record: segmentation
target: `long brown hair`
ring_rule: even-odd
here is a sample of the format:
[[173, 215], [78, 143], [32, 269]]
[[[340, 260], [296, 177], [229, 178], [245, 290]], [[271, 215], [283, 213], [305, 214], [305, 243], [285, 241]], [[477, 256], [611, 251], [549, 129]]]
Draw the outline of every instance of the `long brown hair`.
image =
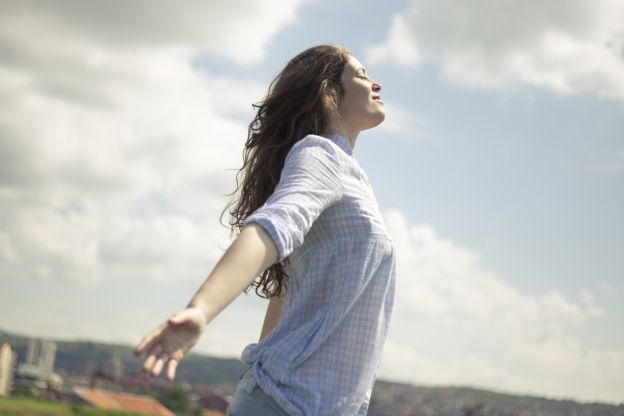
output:
[[[336, 45], [318, 45], [302, 52], [289, 61], [282, 71], [271, 82], [266, 95], [260, 102], [253, 104], [256, 114], [248, 128], [248, 137], [243, 150], [243, 164], [236, 176], [237, 187], [230, 195], [235, 195], [221, 213], [220, 222], [228, 208], [230, 215], [229, 227], [231, 236], [240, 232], [244, 219], [265, 203], [276, 187], [288, 152], [297, 141], [309, 134], [323, 135], [329, 133], [331, 114], [337, 111], [340, 100], [344, 93], [341, 77], [343, 70], [351, 55], [349, 49]], [[253, 287], [260, 297], [269, 298], [280, 295], [288, 277], [283, 268], [287, 259], [282, 262], [274, 264], [257, 277], [245, 291]], [[242, 183], [238, 183], [242, 174]]]

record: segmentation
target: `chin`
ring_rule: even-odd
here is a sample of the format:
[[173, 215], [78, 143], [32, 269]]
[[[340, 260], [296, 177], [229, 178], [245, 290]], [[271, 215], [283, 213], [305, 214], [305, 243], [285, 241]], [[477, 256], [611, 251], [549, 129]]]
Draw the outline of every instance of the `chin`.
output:
[[375, 117], [371, 117], [371, 125], [367, 128], [373, 128], [379, 125], [384, 121], [386, 116], [385, 113], [386, 112], [376, 113]]
[[385, 120], [386, 116], [385, 111], [377, 111], [373, 112], [368, 112], [365, 116], [360, 118], [358, 125], [358, 130], [361, 131], [373, 128], [379, 125]]
[[381, 121], [377, 123], [376, 124], [367, 126], [367, 127], [362, 129], [361, 131], [362, 131], [374, 128], [377, 127], [380, 123], [381, 125]]

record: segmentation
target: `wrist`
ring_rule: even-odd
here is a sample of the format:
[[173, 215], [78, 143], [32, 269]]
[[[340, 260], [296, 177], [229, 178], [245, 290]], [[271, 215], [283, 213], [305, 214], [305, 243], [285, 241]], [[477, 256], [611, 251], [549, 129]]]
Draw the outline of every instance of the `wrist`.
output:
[[203, 302], [198, 299], [192, 299], [187, 306], [187, 308], [191, 309], [197, 309], [201, 314], [204, 320], [205, 324], [207, 324], [211, 321], [213, 317], [213, 313], [212, 313], [210, 308]]

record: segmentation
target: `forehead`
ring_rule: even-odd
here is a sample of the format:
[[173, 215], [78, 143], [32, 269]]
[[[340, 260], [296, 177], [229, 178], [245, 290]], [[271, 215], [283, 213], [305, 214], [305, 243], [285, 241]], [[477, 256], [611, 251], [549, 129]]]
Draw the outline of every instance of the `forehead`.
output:
[[364, 67], [356, 57], [350, 56], [348, 61], [346, 65], [345, 64], [344, 74], [351, 74], [356, 73], [358, 69], [360, 69]]

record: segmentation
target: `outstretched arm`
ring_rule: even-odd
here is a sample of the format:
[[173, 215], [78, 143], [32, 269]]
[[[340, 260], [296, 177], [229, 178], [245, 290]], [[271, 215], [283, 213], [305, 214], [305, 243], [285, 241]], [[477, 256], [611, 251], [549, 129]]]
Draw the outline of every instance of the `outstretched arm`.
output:
[[156, 329], [144, 337], [133, 353], [138, 356], [146, 351], [146, 357], [142, 366], [142, 371], [157, 377], [167, 364], [166, 377], [173, 381], [177, 364], [196, 343], [203, 332], [205, 326], [236, 298], [263, 271], [278, 260], [278, 251], [270, 236], [258, 225], [253, 223], [244, 227], [239, 235], [230, 246], [218, 262], [206, 280], [198, 290], [185, 309], [170, 318]]
[[[177, 363], [195, 345], [206, 325], [237, 297], [262, 272], [271, 265], [286, 258], [303, 243], [304, 236], [321, 213], [329, 206], [341, 200], [343, 196], [341, 150], [325, 138], [312, 135], [308, 135], [293, 145], [286, 158], [279, 181], [274, 191], [264, 204], [245, 219], [242, 231], [220, 260], [184, 310], [173, 316], [151, 333], [147, 335], [135, 350], [136, 356], [147, 350], [147, 357], [143, 365], [143, 370], [157, 376], [167, 362], [167, 377], [172, 380]], [[261, 336], [266, 335], [277, 320], [277, 314], [271, 313]], [[272, 311], [280, 305], [274, 300]]]
[[243, 228], [239, 235], [218, 262], [209, 276], [196, 293], [189, 303], [187, 307], [197, 307], [205, 314], [206, 322], [210, 322], [215, 317], [226, 307], [262, 272], [277, 261], [278, 254], [277, 249], [270, 236], [258, 224], [252, 223]]

